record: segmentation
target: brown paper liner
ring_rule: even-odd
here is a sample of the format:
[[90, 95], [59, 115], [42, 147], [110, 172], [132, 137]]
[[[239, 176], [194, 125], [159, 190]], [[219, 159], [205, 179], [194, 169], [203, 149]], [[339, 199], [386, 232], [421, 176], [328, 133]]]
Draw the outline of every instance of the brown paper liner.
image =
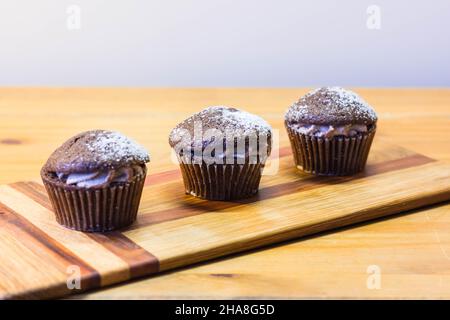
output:
[[362, 171], [366, 164], [370, 148], [376, 131], [375, 126], [371, 131], [352, 137], [337, 136], [330, 139], [326, 138], [318, 138], [313, 136], [301, 134], [292, 129], [286, 125], [293, 152], [295, 162], [297, 167], [304, 172], [318, 175], [335, 176], [351, 175]]
[[180, 161], [180, 166], [183, 178], [186, 193], [197, 197], [209, 200], [236, 200], [250, 197], [256, 194], [258, 190], [263, 168], [265, 163], [249, 164], [201, 164], [186, 164]]
[[146, 170], [144, 167], [144, 174], [136, 176], [132, 182], [119, 184], [104, 188], [96, 189], [94, 188], [90, 189], [64, 185], [60, 182], [54, 181], [44, 174], [41, 175], [55, 213], [57, 222], [65, 227], [76, 230], [86, 232], [105, 232], [114, 230], [125, 227], [133, 223], [136, 219], [146, 175]]

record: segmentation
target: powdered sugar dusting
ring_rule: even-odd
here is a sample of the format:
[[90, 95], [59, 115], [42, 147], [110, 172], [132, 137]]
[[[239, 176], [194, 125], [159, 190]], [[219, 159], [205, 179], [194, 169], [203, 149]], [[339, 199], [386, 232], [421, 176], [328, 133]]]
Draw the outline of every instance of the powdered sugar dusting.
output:
[[185, 134], [187, 129], [192, 136], [193, 134], [194, 126], [201, 124], [202, 130], [217, 129], [225, 133], [237, 136], [244, 136], [254, 134], [263, 134], [270, 135], [271, 131], [271, 127], [265, 120], [258, 116], [238, 109], [224, 106], [211, 106], [193, 115], [178, 125], [172, 131], [169, 139], [171, 143], [179, 140], [181, 136]]
[[221, 122], [225, 129], [229, 129], [238, 131], [243, 133], [257, 131], [261, 133], [272, 130], [270, 126], [265, 120], [258, 116], [244, 111], [233, 108], [229, 108], [224, 106], [213, 106], [201, 111], [206, 114], [210, 114], [214, 117], [218, 118], [213, 121]]
[[91, 138], [85, 147], [91, 152], [97, 155], [97, 159], [100, 161], [111, 161], [115, 162], [132, 161], [138, 161], [145, 162], [149, 161], [149, 156], [146, 149], [131, 139], [118, 132], [110, 131], [103, 131], [99, 133], [90, 132]]
[[323, 87], [314, 90], [308, 93], [291, 106], [285, 115], [285, 119], [290, 122], [297, 122], [318, 124], [335, 123], [363, 123], [365, 124], [377, 122], [377, 115], [370, 105], [354, 92], [338, 87]]

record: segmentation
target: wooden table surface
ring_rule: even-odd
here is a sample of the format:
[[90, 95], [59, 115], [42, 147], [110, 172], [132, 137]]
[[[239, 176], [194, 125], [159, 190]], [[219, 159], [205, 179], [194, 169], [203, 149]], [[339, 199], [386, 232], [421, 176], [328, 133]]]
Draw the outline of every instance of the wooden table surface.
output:
[[[450, 204], [442, 204], [389, 218], [267, 248], [225, 258], [90, 293], [73, 297], [86, 299], [111, 298], [161, 298], [165, 299], [190, 298], [440, 298], [450, 298]], [[153, 159], [148, 170], [155, 172], [177, 168], [170, 160], [170, 149], [167, 142], [168, 133], [173, 126], [193, 112], [209, 105], [231, 105], [259, 114], [279, 130], [281, 144], [288, 143], [282, 120], [284, 112], [289, 105], [308, 90], [303, 89], [94, 89], [2, 88], [0, 92], [0, 184], [39, 178], [39, 171], [49, 154], [65, 139], [83, 130], [101, 128], [118, 130], [136, 139], [149, 149]], [[450, 89], [355, 89], [377, 110], [380, 119], [377, 136], [436, 159], [450, 161]]]

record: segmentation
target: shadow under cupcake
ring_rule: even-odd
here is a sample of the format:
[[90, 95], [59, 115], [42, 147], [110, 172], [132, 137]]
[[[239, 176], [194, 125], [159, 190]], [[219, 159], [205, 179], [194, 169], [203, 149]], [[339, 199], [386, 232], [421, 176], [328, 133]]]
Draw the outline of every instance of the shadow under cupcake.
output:
[[308, 93], [292, 105], [288, 110], [285, 116], [285, 124], [291, 144], [296, 166], [304, 172], [317, 175], [336, 176], [351, 175], [362, 171], [366, 164], [369, 152], [376, 130], [377, 116], [374, 110], [361, 98], [354, 92], [338, 87], [322, 87]]
[[105, 232], [125, 227], [133, 223], [136, 218], [147, 171], [146, 164], [149, 160], [149, 155], [144, 148], [128, 138], [117, 132], [100, 130], [82, 132], [71, 138], [55, 150], [41, 170], [41, 176], [55, 213], [57, 222], [68, 228], [86, 232]]

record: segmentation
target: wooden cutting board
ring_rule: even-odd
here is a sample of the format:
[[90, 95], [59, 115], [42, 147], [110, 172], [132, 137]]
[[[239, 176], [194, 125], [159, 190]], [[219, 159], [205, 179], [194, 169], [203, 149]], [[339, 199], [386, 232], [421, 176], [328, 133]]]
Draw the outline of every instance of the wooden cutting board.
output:
[[[22, 182], [0, 186], [0, 298], [41, 298], [58, 297], [108, 285], [198, 262], [232, 253], [400, 212], [450, 199], [450, 165], [376, 139], [365, 172], [353, 177], [330, 178], [302, 175], [294, 168], [290, 147], [286, 146], [279, 149], [279, 171], [277, 175], [263, 176], [260, 193], [250, 200], [231, 202], [216, 202], [201, 200], [184, 194], [179, 170], [153, 173], [148, 177], [142, 199], [138, 221], [126, 230], [104, 234], [89, 234], [67, 230], [57, 224], [43, 186], [36, 182]], [[81, 289], [68, 289], [67, 282], [73, 283], [73, 277], [79, 270], [81, 277]]]

